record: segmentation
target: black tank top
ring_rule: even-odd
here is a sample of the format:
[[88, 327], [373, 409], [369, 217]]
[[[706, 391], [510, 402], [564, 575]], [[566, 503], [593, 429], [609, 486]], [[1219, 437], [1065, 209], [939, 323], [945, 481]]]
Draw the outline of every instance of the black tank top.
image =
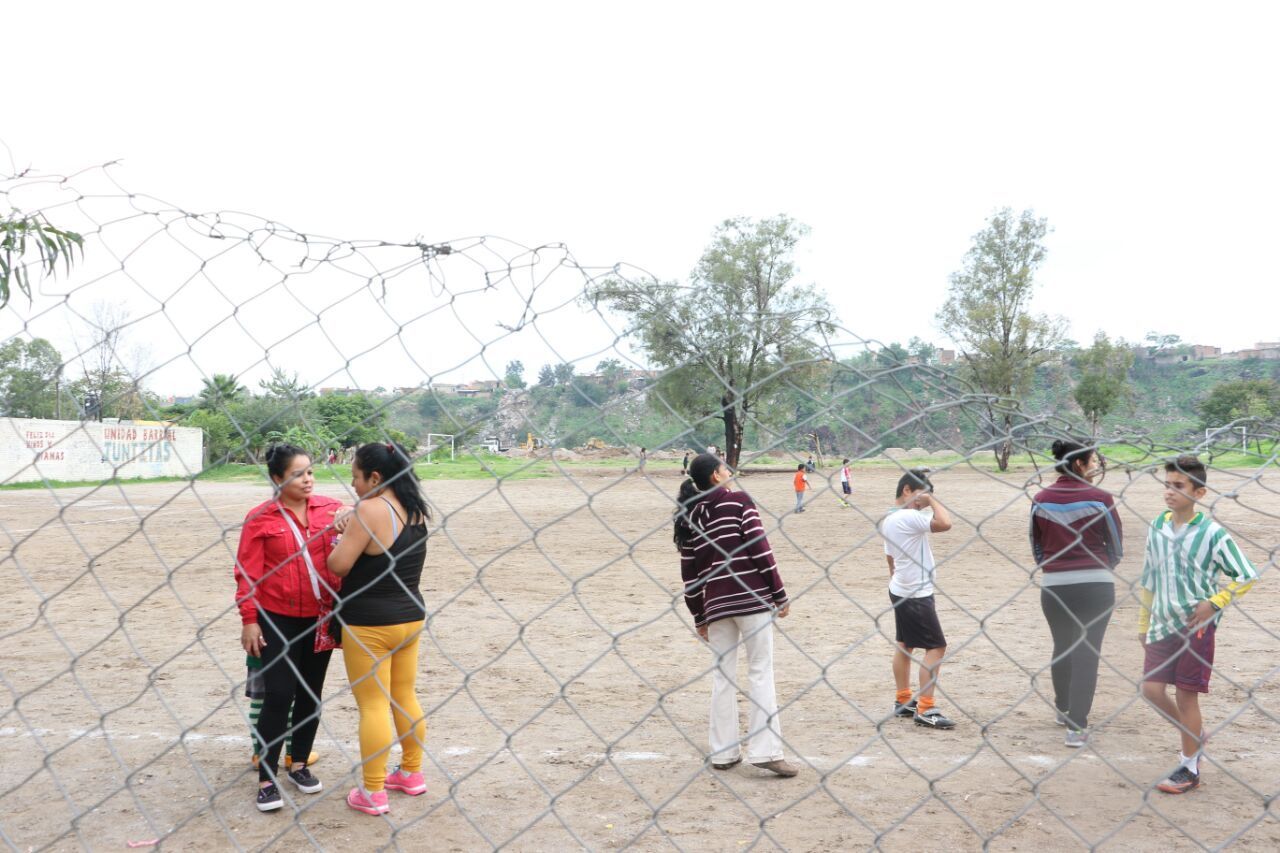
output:
[[341, 607], [336, 609], [342, 623], [357, 626], [379, 626], [400, 624], [424, 620], [426, 615], [425, 604], [419, 588], [424, 563], [428, 533], [424, 522], [403, 527], [388, 551], [374, 555], [362, 553], [343, 582], [339, 595]]

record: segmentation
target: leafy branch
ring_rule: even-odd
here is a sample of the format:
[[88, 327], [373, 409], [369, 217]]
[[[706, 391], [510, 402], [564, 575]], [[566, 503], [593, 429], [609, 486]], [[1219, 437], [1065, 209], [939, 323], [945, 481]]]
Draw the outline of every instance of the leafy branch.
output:
[[56, 275], [59, 259], [69, 273], [77, 247], [83, 256], [83, 235], [57, 228], [40, 214], [25, 215], [14, 209], [8, 216], [0, 220], [0, 309], [9, 302], [12, 283], [30, 300], [31, 296], [30, 264], [24, 260], [29, 251], [35, 250], [39, 258], [38, 267], [44, 275]]

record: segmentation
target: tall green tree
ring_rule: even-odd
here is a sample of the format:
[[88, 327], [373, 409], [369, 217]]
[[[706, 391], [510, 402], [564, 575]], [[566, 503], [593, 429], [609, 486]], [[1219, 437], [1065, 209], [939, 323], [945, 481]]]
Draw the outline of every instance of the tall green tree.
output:
[[241, 402], [248, 397], [248, 389], [239, 382], [236, 376], [228, 374], [216, 374], [204, 380], [204, 384], [198, 396], [198, 406], [203, 409], [210, 410], [224, 410], [231, 404]]
[[[1035, 274], [1046, 256], [1044, 241], [1049, 229], [1046, 219], [1036, 217], [1030, 209], [1017, 214], [1007, 207], [993, 214], [976, 235], [960, 269], [952, 274], [947, 300], [936, 316], [943, 332], [959, 347], [968, 376], [985, 394], [1008, 401], [1022, 399], [1031, 390], [1036, 368], [1046, 361], [1063, 333], [1063, 321], [1032, 313], [1030, 304], [1035, 290]], [[989, 399], [986, 410], [993, 432], [995, 458], [1001, 471], [1006, 470], [1012, 449], [1013, 410]]]
[[42, 338], [35, 338], [28, 342], [13, 337], [0, 348], [0, 414], [12, 417], [37, 418], [53, 418], [57, 413], [62, 361], [60, 353], [50, 342]]
[[523, 377], [524, 371], [524, 366], [521, 360], [512, 360], [507, 363], [504, 372], [504, 383], [508, 388], [517, 389], [522, 389], [526, 387], [526, 383]]
[[794, 249], [808, 229], [786, 215], [759, 220], [743, 217], [727, 220], [718, 227], [685, 286], [674, 281], [609, 279], [588, 291], [589, 302], [616, 311], [629, 319], [628, 333], [635, 336], [653, 364], [664, 369], [663, 377], [650, 389], [650, 400], [672, 408], [689, 421], [713, 418], [723, 421], [725, 457], [730, 467], [739, 465], [745, 426], [753, 419], [767, 417], [770, 396], [790, 383], [803, 387], [813, 383], [823, 335], [831, 329], [832, 311], [824, 295], [812, 286], [795, 283]]
[[1081, 377], [1073, 390], [1073, 396], [1089, 423], [1092, 435], [1097, 437], [1100, 421], [1130, 396], [1129, 372], [1134, 360], [1133, 349], [1122, 341], [1113, 343], [1104, 332], [1098, 332], [1092, 346], [1078, 355], [1075, 361], [1081, 372]]
[[30, 268], [33, 254], [35, 266], [45, 275], [55, 275], [60, 261], [68, 273], [77, 250], [83, 251], [83, 238], [80, 234], [55, 227], [40, 213], [26, 215], [15, 209], [0, 219], [0, 309], [8, 303], [14, 284], [29, 300], [31, 296]]

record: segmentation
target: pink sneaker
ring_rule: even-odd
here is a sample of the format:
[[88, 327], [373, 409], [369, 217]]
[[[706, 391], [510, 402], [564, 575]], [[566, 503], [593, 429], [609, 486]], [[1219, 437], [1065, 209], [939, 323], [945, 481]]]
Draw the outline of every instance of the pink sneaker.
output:
[[347, 802], [350, 807], [358, 811], [374, 816], [389, 813], [389, 806], [386, 791], [366, 792], [361, 788], [353, 788], [347, 796]]
[[421, 772], [408, 773], [398, 768], [386, 777], [385, 786], [388, 790], [396, 790], [411, 796], [418, 796], [424, 794], [427, 789], [424, 776]]

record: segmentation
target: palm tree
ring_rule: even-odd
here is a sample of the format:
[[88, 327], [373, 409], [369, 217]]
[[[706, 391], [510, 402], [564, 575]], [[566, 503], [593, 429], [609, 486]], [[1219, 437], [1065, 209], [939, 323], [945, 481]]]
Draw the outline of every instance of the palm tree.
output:
[[204, 379], [204, 386], [199, 395], [197, 406], [201, 409], [214, 410], [224, 408], [229, 404], [242, 401], [248, 393], [248, 389], [239, 383], [236, 376], [227, 374], [215, 374], [211, 378]]

